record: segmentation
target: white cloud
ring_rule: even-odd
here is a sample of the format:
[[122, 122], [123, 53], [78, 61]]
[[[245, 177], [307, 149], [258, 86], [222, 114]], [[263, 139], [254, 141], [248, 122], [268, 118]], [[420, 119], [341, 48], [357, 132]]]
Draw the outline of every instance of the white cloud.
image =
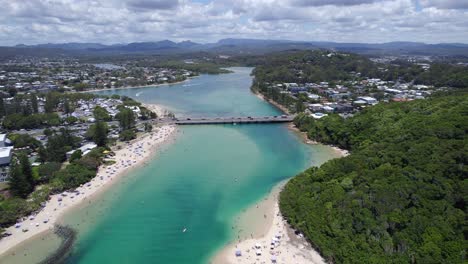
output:
[[464, 0], [421, 0], [421, 5], [425, 7], [435, 7], [443, 9], [468, 9], [468, 1]]
[[[72, 41], [87, 42], [119, 43], [141, 41], [155, 41], [164, 39], [183, 40], [189, 39], [200, 42], [209, 42], [228, 37], [263, 38], [352, 42], [421, 41], [433, 43], [444, 42], [468, 42], [468, 11], [464, 9], [463, 1], [437, 0], [285, 0], [213, 0], [207, 3], [192, 2], [194, 0], [65, 0], [24, 0], [20, 1], [0, 0], [0, 45], [11, 45], [22, 43], [68, 42]], [[419, 7], [415, 1], [419, 1]]]

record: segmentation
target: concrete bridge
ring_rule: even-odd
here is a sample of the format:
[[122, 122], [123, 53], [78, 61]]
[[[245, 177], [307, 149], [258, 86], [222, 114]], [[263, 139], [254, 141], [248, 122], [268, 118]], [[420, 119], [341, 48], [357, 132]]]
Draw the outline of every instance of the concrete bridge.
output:
[[217, 124], [238, 124], [273, 123], [279, 123], [292, 122], [295, 116], [289, 115], [281, 115], [279, 116], [275, 116], [253, 117], [217, 117], [195, 118], [180, 118], [160, 120], [162, 123], [182, 125], [194, 125]]

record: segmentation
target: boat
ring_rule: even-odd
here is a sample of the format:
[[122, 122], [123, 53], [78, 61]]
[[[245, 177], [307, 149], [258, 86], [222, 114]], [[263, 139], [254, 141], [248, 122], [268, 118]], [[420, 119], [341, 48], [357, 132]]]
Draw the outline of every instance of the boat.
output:
[[187, 230], [187, 228], [184, 228], [182, 232], [185, 233]]

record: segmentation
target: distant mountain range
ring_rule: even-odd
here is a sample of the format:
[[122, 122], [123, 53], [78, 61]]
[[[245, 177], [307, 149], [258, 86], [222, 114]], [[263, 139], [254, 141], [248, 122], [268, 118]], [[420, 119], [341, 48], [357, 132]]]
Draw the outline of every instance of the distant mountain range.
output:
[[240, 39], [230, 38], [220, 40], [215, 43], [202, 44], [189, 41], [175, 42], [168, 40], [153, 42], [138, 42], [123, 44], [106, 45], [98, 43], [72, 43], [25, 45], [21, 44], [13, 47], [0, 47], [0, 56], [6, 54], [27, 55], [40, 54], [45, 55], [49, 54], [64, 55], [102, 55], [125, 54], [169, 54], [199, 52], [209, 52], [229, 55], [244, 54], [260, 54], [277, 51], [292, 50], [321, 49], [326, 49], [351, 52], [370, 55], [412, 55], [445, 56], [468, 56], [468, 44], [453, 43], [439, 44], [429, 44], [414, 42], [393, 42], [378, 44], [354, 43], [321, 42], [311, 41], [272, 40], [254, 39]]

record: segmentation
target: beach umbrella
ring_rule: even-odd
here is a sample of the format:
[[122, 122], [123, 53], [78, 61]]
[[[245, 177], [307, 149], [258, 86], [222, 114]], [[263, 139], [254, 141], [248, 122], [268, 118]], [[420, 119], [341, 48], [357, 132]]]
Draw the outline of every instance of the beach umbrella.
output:
[[261, 244], [257, 243], [255, 245], [256, 248], [261, 248]]
[[236, 256], [237, 257], [242, 256], [241, 250], [236, 250], [235, 254]]
[[272, 263], [277, 263], [277, 259], [276, 256], [272, 256], [271, 259]]
[[261, 250], [257, 250], [256, 253], [257, 256], [260, 256], [262, 254]]

